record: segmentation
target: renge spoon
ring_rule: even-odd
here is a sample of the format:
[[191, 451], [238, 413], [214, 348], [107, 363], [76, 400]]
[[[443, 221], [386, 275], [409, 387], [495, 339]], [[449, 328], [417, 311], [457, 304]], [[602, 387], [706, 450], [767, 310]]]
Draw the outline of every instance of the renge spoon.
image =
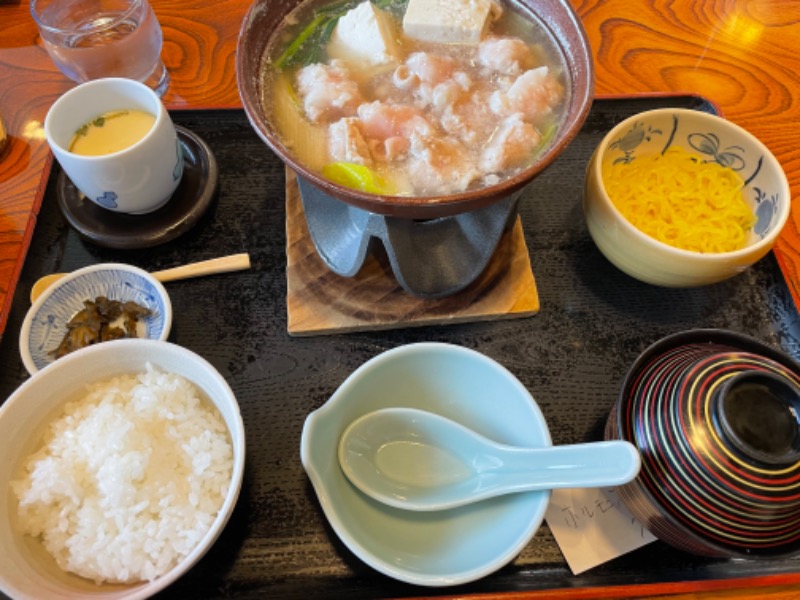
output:
[[534, 448], [515, 447], [495, 442], [456, 422], [431, 412], [408, 408], [387, 408], [368, 413], [352, 422], [341, 435], [338, 451], [340, 465], [347, 478], [365, 494], [387, 505], [414, 511], [432, 511], [453, 508], [509, 493], [560, 488], [605, 487], [627, 483], [637, 476], [641, 465], [639, 451], [627, 441], [608, 441]]

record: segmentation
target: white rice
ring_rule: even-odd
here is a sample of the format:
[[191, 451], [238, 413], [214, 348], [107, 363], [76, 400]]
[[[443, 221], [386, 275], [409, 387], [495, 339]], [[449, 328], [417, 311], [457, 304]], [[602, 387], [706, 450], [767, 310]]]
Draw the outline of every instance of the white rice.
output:
[[232, 473], [232, 449], [225, 423], [212, 403], [203, 400], [195, 386], [180, 376], [159, 371], [149, 365], [144, 373], [117, 377], [89, 386], [86, 397], [66, 404], [64, 413], [48, 426], [43, 446], [24, 461], [25, 476], [10, 484], [19, 501], [18, 514], [23, 532], [39, 539], [61, 568], [97, 582], [127, 583], [155, 579], [168, 571], [194, 549], [209, 529], [225, 499]]

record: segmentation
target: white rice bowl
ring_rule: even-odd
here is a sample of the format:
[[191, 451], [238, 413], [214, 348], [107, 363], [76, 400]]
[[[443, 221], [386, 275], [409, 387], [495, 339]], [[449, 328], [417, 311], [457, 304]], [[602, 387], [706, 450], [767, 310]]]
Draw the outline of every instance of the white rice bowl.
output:
[[0, 408], [0, 482], [8, 491], [0, 496], [0, 547], [4, 548], [3, 567], [0, 571], [0, 590], [14, 598], [146, 598], [167, 587], [196, 563], [215, 541], [231, 514], [240, 490], [244, 459], [244, 432], [237, 402], [225, 380], [208, 362], [190, 351], [167, 342], [127, 339], [99, 345], [63, 358], [26, 381]]
[[19, 502], [18, 514], [23, 533], [40, 539], [61, 568], [98, 582], [128, 583], [158, 578], [189, 554], [207, 532], [223, 502], [232, 467], [232, 451], [225, 425], [218, 413], [202, 399], [197, 389], [183, 377], [160, 371], [148, 363], [146, 371], [136, 375], [124, 375], [90, 385], [86, 396], [66, 404], [64, 414], [49, 425], [44, 446], [27, 459], [24, 478], [10, 482]]

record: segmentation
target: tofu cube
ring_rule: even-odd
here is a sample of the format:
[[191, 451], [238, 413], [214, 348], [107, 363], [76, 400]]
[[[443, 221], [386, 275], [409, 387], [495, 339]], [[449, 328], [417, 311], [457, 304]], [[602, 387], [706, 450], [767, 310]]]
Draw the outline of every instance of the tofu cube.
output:
[[388, 65], [395, 65], [398, 61], [398, 50], [392, 26], [388, 16], [372, 5], [368, 0], [349, 11], [339, 19], [327, 47], [329, 57], [342, 60], [356, 67], [372, 67]]
[[403, 21], [403, 31], [406, 36], [420, 41], [465, 44], [476, 44], [480, 42], [493, 9], [492, 0], [410, 0]]

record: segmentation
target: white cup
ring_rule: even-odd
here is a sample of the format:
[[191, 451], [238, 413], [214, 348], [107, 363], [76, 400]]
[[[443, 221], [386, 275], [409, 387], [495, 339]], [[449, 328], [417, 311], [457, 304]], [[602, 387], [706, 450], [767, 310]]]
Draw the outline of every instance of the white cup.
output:
[[[157, 94], [147, 86], [135, 80], [122, 78], [104, 78], [83, 83], [62, 95], [48, 111], [44, 125], [45, 136], [57, 160], [74, 185], [90, 200], [111, 211], [134, 214], [148, 213], [161, 207], [169, 200], [179, 183], [183, 172], [184, 160], [175, 128], [167, 111]], [[123, 150], [100, 156], [84, 156], [69, 151], [70, 144], [79, 128], [104, 113], [123, 109], [137, 109], [155, 115], [155, 123], [143, 138]]]

